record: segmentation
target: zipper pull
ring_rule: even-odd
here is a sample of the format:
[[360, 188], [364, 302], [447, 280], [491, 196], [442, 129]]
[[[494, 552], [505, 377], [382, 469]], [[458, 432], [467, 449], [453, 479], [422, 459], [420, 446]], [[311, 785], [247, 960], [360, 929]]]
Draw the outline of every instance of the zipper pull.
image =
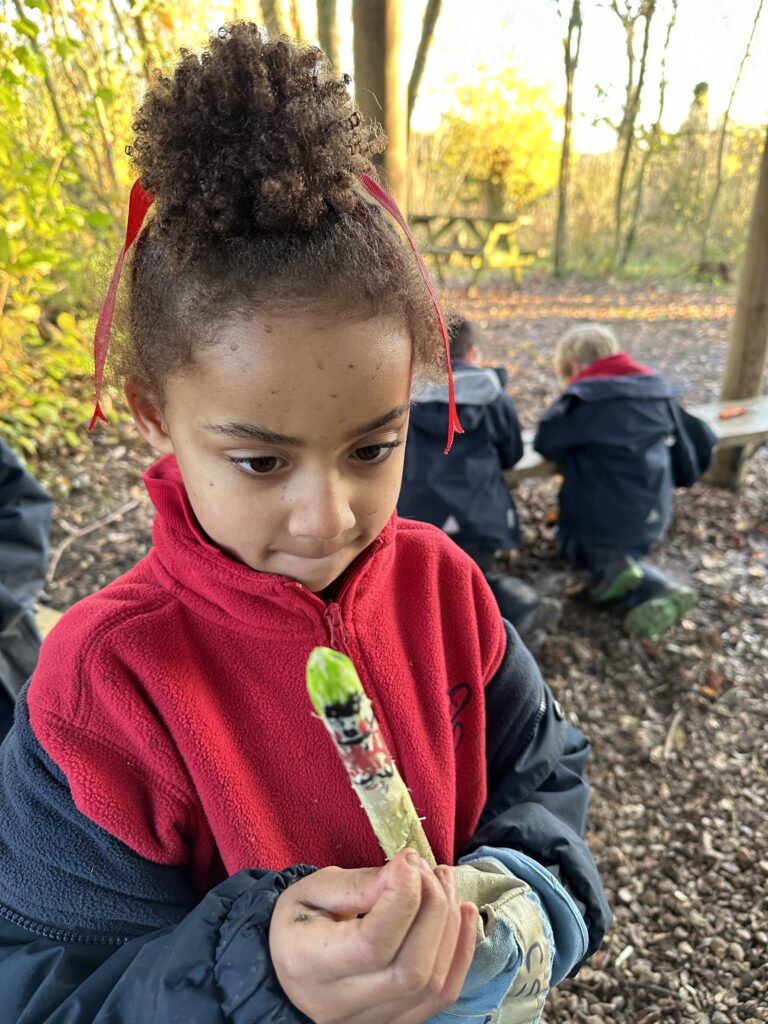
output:
[[349, 640], [349, 636], [344, 626], [339, 605], [335, 601], [327, 605], [324, 615], [328, 623], [330, 642], [332, 648], [344, 650], [345, 642]]

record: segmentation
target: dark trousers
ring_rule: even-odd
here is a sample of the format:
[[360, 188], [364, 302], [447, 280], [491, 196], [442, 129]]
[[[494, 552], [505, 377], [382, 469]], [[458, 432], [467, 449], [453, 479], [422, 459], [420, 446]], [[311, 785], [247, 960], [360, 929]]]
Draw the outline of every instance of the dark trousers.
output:
[[517, 628], [523, 625], [525, 620], [539, 603], [539, 597], [533, 589], [518, 578], [494, 571], [494, 561], [495, 549], [478, 544], [467, 544], [458, 544], [469, 554], [482, 570], [499, 607], [502, 616]]
[[0, 742], [11, 725], [16, 696], [34, 671], [37, 661], [41, 640], [34, 614], [30, 609], [20, 614], [4, 628], [0, 632]]

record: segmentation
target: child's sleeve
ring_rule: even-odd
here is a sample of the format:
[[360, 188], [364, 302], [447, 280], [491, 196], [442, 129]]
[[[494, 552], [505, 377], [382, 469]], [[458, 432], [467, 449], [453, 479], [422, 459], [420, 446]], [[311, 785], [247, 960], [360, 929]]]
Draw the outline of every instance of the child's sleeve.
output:
[[711, 464], [714, 449], [717, 443], [717, 436], [708, 423], [684, 410], [676, 401], [670, 399], [669, 406], [674, 426], [673, 433], [673, 443], [670, 449], [670, 455], [674, 487], [691, 487], [704, 474]]
[[[583, 770], [591, 747], [585, 736], [566, 721], [563, 710], [541, 678], [535, 662], [512, 628], [507, 626], [507, 648], [500, 667], [486, 687], [486, 745], [488, 797], [476, 831], [463, 852], [465, 857], [481, 847], [515, 850], [548, 870], [565, 888], [583, 915], [588, 934], [588, 956], [599, 947], [611, 917], [597, 868], [584, 839], [590, 789]], [[511, 709], [533, 706], [535, 710], [526, 713], [524, 722]], [[534, 703], [529, 699], [534, 688], [537, 694]]]
[[45, 580], [52, 502], [46, 491], [29, 475], [10, 450], [0, 440], [0, 632], [11, 625], [25, 610], [32, 607]]
[[167, 1024], [170, 1020], [249, 1024], [258, 1019], [277, 1024], [309, 1024], [283, 995], [271, 964], [267, 939], [271, 914], [280, 892], [313, 869], [299, 864], [280, 871], [244, 870], [222, 882], [198, 901], [182, 868], [153, 863], [131, 850], [76, 810], [64, 776], [41, 748], [30, 725], [24, 693], [17, 704], [16, 724], [0, 750], [0, 984], [4, 1024], [52, 1024], [66, 1020], [84, 1024]]
[[499, 396], [493, 407], [494, 417], [494, 441], [498, 451], [502, 470], [510, 469], [522, 458], [524, 450], [523, 438], [517, 413], [513, 401], [504, 393]]
[[564, 394], [547, 410], [538, 425], [533, 444], [534, 449], [547, 459], [557, 463], [563, 462], [568, 449], [585, 442], [581, 435], [578, 412], [583, 403], [569, 394]]

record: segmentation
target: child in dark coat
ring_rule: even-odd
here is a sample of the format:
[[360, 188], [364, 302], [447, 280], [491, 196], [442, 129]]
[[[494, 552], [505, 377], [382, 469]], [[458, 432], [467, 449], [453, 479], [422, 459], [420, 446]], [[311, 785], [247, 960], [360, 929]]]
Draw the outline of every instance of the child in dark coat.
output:
[[445, 416], [449, 400], [448, 387], [434, 384], [417, 396], [411, 411], [402, 485], [397, 507], [401, 516], [431, 523], [442, 529], [477, 562], [487, 578], [502, 613], [529, 642], [538, 634], [552, 628], [560, 618], [561, 603], [551, 598], [540, 599], [534, 590], [520, 579], [494, 570], [495, 555], [519, 547], [520, 529], [514, 500], [501, 472], [514, 466], [523, 455], [523, 440], [515, 406], [505, 390], [507, 375], [504, 367], [485, 367], [480, 364], [483, 338], [477, 325], [459, 316], [451, 322], [449, 333], [456, 402], [464, 435], [458, 439], [449, 459], [443, 457]]
[[644, 559], [653, 543], [664, 537], [672, 519], [674, 486], [690, 486], [708, 467], [716, 437], [706, 425], [683, 412], [674, 400], [674, 392], [661, 375], [635, 362], [629, 355], [620, 351], [613, 333], [599, 325], [573, 327], [559, 342], [555, 356], [558, 378], [568, 386], [540, 422], [533, 445], [543, 456], [563, 465], [564, 481], [560, 492], [559, 543], [561, 553], [574, 567], [587, 570], [591, 579], [590, 598], [600, 605], [622, 600], [628, 610], [623, 623], [628, 633], [656, 638], [679, 621], [698, 602], [697, 594], [691, 587], [675, 584]]
[[0, 439], [0, 742], [10, 727], [16, 696], [33, 671], [37, 660], [41, 639], [34, 615], [34, 605], [45, 581], [52, 502], [46, 491], [35, 481], [8, 447]]

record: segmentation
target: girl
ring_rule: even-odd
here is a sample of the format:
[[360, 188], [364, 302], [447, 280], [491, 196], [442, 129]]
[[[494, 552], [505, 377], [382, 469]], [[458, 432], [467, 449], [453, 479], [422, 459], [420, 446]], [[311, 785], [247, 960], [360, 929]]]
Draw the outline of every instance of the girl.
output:
[[[395, 517], [412, 385], [432, 373], [441, 349], [435, 307], [416, 264], [379, 203], [389, 199], [368, 176], [382, 138], [353, 110], [343, 82], [327, 77], [319, 50], [263, 40], [255, 26], [239, 23], [220, 31], [200, 58], [184, 52], [172, 77], [157, 77], [135, 119], [132, 153], [141, 180], [133, 190], [125, 249], [137, 235], [130, 268], [129, 333], [115, 359], [140, 433], [162, 457], [145, 476], [156, 514], [152, 551], [132, 571], [69, 611], [48, 638], [2, 753], [0, 920], [0, 989], [7, 1023], [297, 1021], [418, 1024], [454, 1004], [467, 978], [475, 944], [477, 910], [457, 896], [452, 866], [459, 854], [491, 844], [526, 872], [543, 929], [568, 937], [549, 909], [553, 890], [589, 929], [589, 945], [561, 958], [566, 970], [598, 946], [608, 918], [599, 880], [583, 839], [587, 789], [582, 772], [589, 744], [563, 717], [514, 632], [503, 624], [480, 571], [439, 530]], [[329, 644], [351, 653], [441, 865], [433, 874], [408, 850], [381, 868], [382, 856], [304, 691], [305, 659], [316, 644]], [[97, 330], [97, 374], [102, 366], [122, 254]], [[519, 951], [511, 939], [505, 954], [519, 965]]]

